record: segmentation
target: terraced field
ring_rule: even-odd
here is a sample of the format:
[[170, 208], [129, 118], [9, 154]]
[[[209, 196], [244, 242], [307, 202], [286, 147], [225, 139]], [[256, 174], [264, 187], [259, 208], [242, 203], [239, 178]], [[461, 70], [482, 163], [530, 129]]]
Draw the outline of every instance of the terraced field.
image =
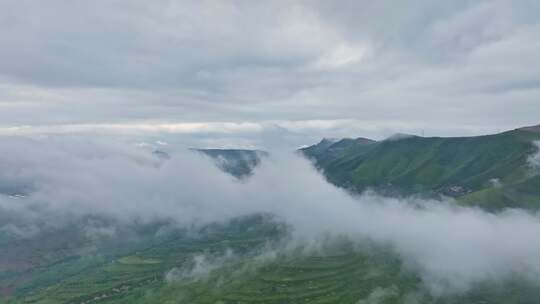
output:
[[[259, 256], [254, 256], [251, 260], [241, 259], [234, 259], [202, 278], [187, 278], [166, 284], [156, 289], [148, 288], [144, 291], [141, 290], [117, 303], [221, 303], [226, 304], [243, 303], [356, 303], [359, 299], [368, 298], [374, 290], [388, 291], [384, 298], [397, 298], [418, 289], [419, 279], [412, 273], [403, 271], [400, 262], [394, 255], [377, 250], [378, 254], [370, 254], [352, 249], [348, 246], [340, 246], [339, 248], [325, 249], [300, 253], [300, 249], [284, 251], [269, 259], [263, 259]], [[401, 290], [397, 289], [393, 284], [400, 284]]]
[[405, 267], [401, 259], [391, 249], [364, 242], [362, 244], [341, 238], [323, 241], [314, 246], [283, 246], [283, 239], [287, 237], [286, 228], [262, 216], [240, 219], [227, 224], [218, 224], [206, 227], [194, 234], [181, 231], [139, 242], [129, 250], [111, 249], [101, 251], [109, 254], [68, 255], [52, 263], [21, 273], [2, 272], [1, 282], [16, 282], [10, 295], [1, 299], [0, 303], [33, 303], [37, 304], [78, 303], [178, 303], [233, 304], [259, 303], [270, 304], [297, 303], [356, 303], [360, 304], [393, 303], [419, 304], [424, 303], [456, 304], [460, 303], [534, 303], [540, 296], [540, 287], [523, 278], [517, 277], [504, 281], [484, 282], [463, 293], [448, 293], [434, 298], [419, 274], [409, 267]]
[[[0, 303], [93, 303], [117, 300], [137, 296], [142, 292], [158, 289], [167, 284], [165, 278], [166, 273], [172, 269], [190, 269], [196, 256], [218, 257], [228, 252], [234, 252], [238, 257], [247, 255], [279, 237], [282, 233], [280, 225], [267, 223], [263, 217], [254, 217], [230, 223], [226, 226], [214, 225], [206, 227], [194, 235], [181, 231], [175, 231], [165, 236], [148, 239], [145, 235], [125, 249], [122, 242], [120, 248], [104, 246], [95, 251], [100, 253], [83, 254], [64, 249], [64, 255], [36, 265], [23, 271], [12, 271], [4, 270], [0, 272], [0, 285], [11, 289], [6, 291]], [[27, 255], [33, 257], [42, 253], [32, 252]], [[7, 256], [6, 260], [13, 260], [13, 257]], [[243, 229], [247, 225], [250, 229]], [[155, 231], [150, 229], [148, 233]], [[59, 248], [54, 247], [55, 252]]]
[[226, 303], [282, 303], [286, 301], [293, 303], [355, 303], [359, 299], [369, 296], [370, 292], [376, 288], [381, 288], [388, 284], [388, 276], [406, 280], [411, 278], [401, 278], [399, 262], [389, 259], [381, 259], [376, 261], [359, 254], [343, 253], [338, 255], [324, 256], [308, 256], [294, 259], [261, 269], [257, 276], [248, 284], [236, 291], [230, 292], [223, 298]]

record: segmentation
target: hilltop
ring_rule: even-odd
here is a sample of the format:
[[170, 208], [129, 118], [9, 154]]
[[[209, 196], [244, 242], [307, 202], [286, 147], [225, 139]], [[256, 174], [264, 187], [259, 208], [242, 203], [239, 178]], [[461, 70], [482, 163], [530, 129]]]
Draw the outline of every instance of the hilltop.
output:
[[253, 170], [260, 164], [262, 158], [268, 156], [267, 152], [259, 150], [237, 149], [193, 149], [191, 150], [210, 157], [219, 168], [225, 172], [230, 174], [239, 179], [245, 178], [252, 174]]
[[300, 150], [303, 154], [310, 158], [331, 183], [355, 192], [360, 192], [371, 189], [383, 194], [403, 196], [412, 195], [423, 195], [433, 197], [449, 196], [457, 199], [460, 203], [478, 205], [490, 210], [494, 210], [506, 207], [523, 207], [536, 209], [540, 208], [540, 177], [532, 171], [529, 159], [538, 149], [534, 142], [540, 139], [540, 126], [531, 126], [491, 135], [468, 137], [431, 137], [409, 136], [392, 137], [388, 140], [378, 141], [366, 139], [343, 139], [330, 144], [324, 141]]

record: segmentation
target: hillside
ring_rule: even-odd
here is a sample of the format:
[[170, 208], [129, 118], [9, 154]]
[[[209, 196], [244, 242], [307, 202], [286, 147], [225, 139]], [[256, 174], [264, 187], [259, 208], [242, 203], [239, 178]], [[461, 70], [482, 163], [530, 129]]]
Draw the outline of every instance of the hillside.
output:
[[381, 303], [447, 304], [464, 303], [534, 303], [540, 295], [540, 287], [518, 276], [505, 280], [478, 284], [464, 293], [432, 296], [418, 273], [405, 266], [399, 255], [389, 248], [373, 244], [357, 246], [345, 239], [328, 241], [317, 248], [301, 247], [285, 249], [280, 246], [280, 241], [287, 234], [286, 227], [275, 222], [269, 216], [251, 216], [235, 219], [225, 224], [214, 224], [199, 228], [195, 233], [171, 226], [167, 223], [119, 227], [116, 235], [108, 234], [88, 235], [86, 225], [98, 221], [105, 226], [118, 223], [106, 223], [96, 218], [74, 225], [69, 229], [47, 232], [28, 239], [17, 240], [8, 252], [0, 253], [0, 303], [19, 304], [25, 303], [48, 304], [75, 303], [186, 303], [231, 304], [264, 303], [269, 304], [292, 303], [324, 303], [328, 304]]
[[260, 164], [261, 158], [267, 156], [267, 152], [258, 150], [236, 149], [192, 149], [192, 150], [203, 154], [210, 157], [219, 168], [237, 178], [244, 178], [250, 175], [256, 166]]
[[[536, 303], [540, 293], [540, 284], [519, 273], [475, 281], [466, 289], [439, 295], [432, 290], [434, 283], [446, 284], [428, 276], [391, 243], [345, 235], [322, 235], [311, 242], [299, 242], [292, 238], [295, 226], [270, 214], [258, 213], [208, 224], [184, 226], [173, 220], [161, 219], [142, 221], [95, 215], [80, 217], [61, 225], [45, 225], [37, 220], [35, 229], [22, 234], [9, 225], [0, 230], [0, 286], [0, 304], [41, 303], [45, 304], [66, 303], [207, 303], [211, 304], [264, 303], [270, 304], [291, 303], [408, 303], [412, 304], [499, 303]], [[540, 206], [540, 175], [534, 175], [529, 160], [537, 148], [533, 142], [540, 139], [540, 135], [533, 127], [486, 136], [453, 138], [426, 138], [401, 134], [380, 142], [363, 138], [335, 140], [326, 139], [317, 145], [303, 149], [334, 184], [356, 191], [372, 188], [393, 195], [454, 196], [460, 203], [479, 205], [486, 209], [495, 210], [510, 206], [532, 208]], [[247, 150], [196, 150], [212, 159], [224, 170], [240, 178], [247, 177], [267, 153]], [[441, 234], [436, 237], [445, 240], [443, 250], [458, 243]], [[175, 158], [165, 152], [155, 151], [154, 155], [162, 159]], [[441, 233], [429, 226], [420, 226], [434, 234]], [[23, 193], [8, 189], [5, 196]], [[12, 223], [19, 223], [19, 218], [13, 215]], [[525, 259], [519, 254], [520, 267]], [[340, 218], [348, 209], [338, 212]], [[312, 217], [319, 224], [320, 217]], [[234, 184], [244, 187], [250, 184]]]
[[455, 137], [451, 138], [435, 137], [403, 136], [395, 137], [379, 142], [364, 140], [345, 139], [328, 144], [326, 140], [300, 151], [313, 160], [315, 164], [333, 184], [357, 192], [371, 189], [389, 195], [417, 195], [438, 196], [443, 195], [457, 198], [463, 204], [479, 205], [487, 209], [498, 209], [506, 207], [540, 208], [540, 177], [534, 174], [528, 159], [538, 150], [533, 141], [540, 140], [539, 126], [518, 129], [498, 134], [472, 137]]

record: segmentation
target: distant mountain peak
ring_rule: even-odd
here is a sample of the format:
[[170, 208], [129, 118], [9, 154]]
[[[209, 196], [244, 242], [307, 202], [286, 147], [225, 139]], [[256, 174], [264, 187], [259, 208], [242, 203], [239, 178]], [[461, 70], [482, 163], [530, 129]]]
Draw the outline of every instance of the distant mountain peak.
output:
[[319, 144], [324, 145], [330, 145], [335, 143], [339, 141], [341, 139], [333, 138], [328, 138], [326, 137], [322, 139], [319, 143]]
[[236, 149], [198, 149], [192, 148], [191, 151], [201, 153], [211, 158], [218, 167], [225, 172], [239, 179], [245, 178], [251, 175], [254, 169], [261, 163], [261, 159], [268, 156], [268, 152], [260, 150]]
[[536, 126], [531, 126], [519, 128], [518, 130], [525, 131], [529, 132], [540, 133], [540, 125], [534, 125]]

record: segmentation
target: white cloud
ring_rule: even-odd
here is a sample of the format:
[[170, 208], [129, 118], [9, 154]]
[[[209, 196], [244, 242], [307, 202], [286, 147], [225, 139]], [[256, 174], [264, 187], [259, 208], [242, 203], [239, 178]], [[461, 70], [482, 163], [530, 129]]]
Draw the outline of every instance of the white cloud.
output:
[[397, 287], [396, 286], [392, 286], [387, 288], [378, 287], [373, 290], [369, 295], [367, 298], [357, 301], [356, 304], [381, 304], [388, 300], [389, 299], [395, 298], [399, 295], [399, 291]]
[[211, 272], [222, 267], [226, 263], [231, 262], [236, 258], [231, 250], [227, 250], [223, 255], [219, 256], [204, 254], [200, 254], [193, 256], [191, 263], [187, 267], [181, 268], [174, 268], [166, 272], [165, 277], [166, 282], [170, 283], [187, 280], [195, 280], [195, 281], [207, 279]]
[[7, 189], [23, 191], [27, 196], [15, 200], [6, 195], [0, 195], [0, 206], [3, 215], [22, 215], [22, 220], [4, 223], [15, 225], [34, 223], [61, 225], [63, 219], [92, 214], [112, 216], [122, 221], [140, 220], [173, 219], [180, 225], [202, 224], [260, 212], [275, 214], [280, 219], [293, 225], [297, 240], [310, 240], [326, 234], [335, 235], [346, 235], [355, 240], [370, 239], [379, 243], [391, 245], [411, 268], [419, 271], [424, 281], [435, 292], [464, 291], [478, 281], [503, 279], [517, 272], [535, 280], [540, 277], [540, 237], [537, 232], [540, 228], [540, 217], [522, 210], [512, 210], [497, 214], [487, 213], [482, 210], [460, 207], [444, 202], [382, 198], [368, 193], [358, 197], [353, 197], [329, 184], [311, 166], [309, 162], [292, 155], [276, 153], [264, 161], [253, 177], [242, 183], [221, 172], [203, 157], [183, 152], [174, 153], [170, 161], [160, 162], [147, 151], [115, 143], [67, 138], [28, 140], [17, 138], [4, 138], [0, 147], [0, 185]]
[[535, 142], [535, 144], [538, 150], [537, 151], [537, 152], [529, 157], [529, 162], [535, 170], [540, 170], [540, 142]]
[[361, 62], [367, 51], [365, 47], [361, 46], [350, 46], [345, 44], [341, 44], [336, 47], [328, 52], [322, 55], [316, 63], [315, 67], [322, 69], [331, 69], [343, 67], [348, 65], [355, 64]]
[[[215, 122], [198, 122], [196, 123], [136, 123], [114, 124], [65, 124], [61, 125], [27, 126], [20, 126], [0, 128], [0, 134], [7, 135], [21, 135], [44, 134], [65, 134], [88, 133], [99, 133], [120, 134], [125, 133], [129, 134], [146, 133], [172, 133], [177, 134], [216, 133], [261, 132], [263, 127], [259, 124], [255, 123]], [[164, 141], [159, 141], [155, 143], [162, 146]]]

